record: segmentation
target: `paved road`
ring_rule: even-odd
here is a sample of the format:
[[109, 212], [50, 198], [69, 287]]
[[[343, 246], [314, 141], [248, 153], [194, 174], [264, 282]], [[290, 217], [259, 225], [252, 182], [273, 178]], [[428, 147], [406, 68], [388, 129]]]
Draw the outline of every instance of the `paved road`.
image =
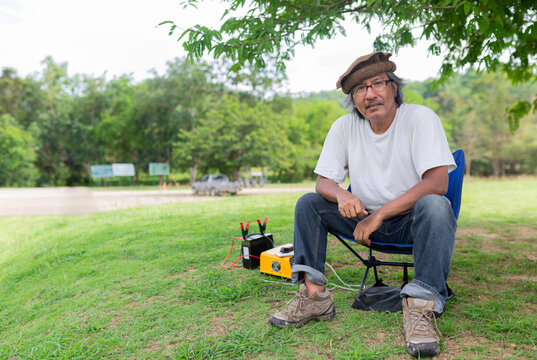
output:
[[[86, 214], [139, 206], [178, 202], [218, 201], [227, 197], [193, 196], [191, 190], [176, 190], [172, 189], [164, 190], [104, 190], [94, 191], [88, 188], [81, 187], [65, 188], [39, 188], [17, 189], [0, 189], [0, 216], [58, 215], [63, 214]], [[296, 193], [312, 191], [312, 188], [249, 188], [241, 191], [239, 196], [275, 193]]]

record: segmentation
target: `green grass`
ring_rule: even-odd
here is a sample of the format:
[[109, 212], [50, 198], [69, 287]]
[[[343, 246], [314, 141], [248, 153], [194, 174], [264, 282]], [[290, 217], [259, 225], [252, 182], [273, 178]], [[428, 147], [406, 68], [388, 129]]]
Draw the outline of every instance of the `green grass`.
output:
[[[290, 297], [286, 292], [296, 288], [264, 281], [277, 279], [237, 266], [228, 271], [220, 266], [231, 245], [231, 239], [239, 234], [239, 222], [269, 216], [268, 226], [278, 245], [292, 241], [294, 205], [299, 194], [229, 197], [213, 202], [168, 204], [91, 215], [0, 218], [0, 359], [284, 359], [288, 358], [333, 359], [408, 359], [401, 334], [402, 314], [356, 311], [350, 307], [355, 293], [336, 289], [334, 297], [338, 314], [332, 321], [309, 324], [300, 329], [274, 329], [267, 324], [269, 316], [283, 307]], [[447, 307], [446, 314], [437, 322], [442, 334], [442, 359], [537, 359], [537, 178], [523, 178], [518, 180], [466, 179], [450, 282], [457, 296]], [[346, 249], [331, 239], [327, 258], [346, 283], [358, 283], [363, 272]], [[398, 284], [402, 277], [398, 270], [386, 269], [381, 276], [391, 284]], [[230, 259], [239, 255], [237, 243]], [[327, 270], [330, 281], [337, 282], [336, 277]]]

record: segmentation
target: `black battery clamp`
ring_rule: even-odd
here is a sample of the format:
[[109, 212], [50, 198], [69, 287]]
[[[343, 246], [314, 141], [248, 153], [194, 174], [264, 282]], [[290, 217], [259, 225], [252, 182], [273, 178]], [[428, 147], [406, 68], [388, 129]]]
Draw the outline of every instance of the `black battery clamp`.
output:
[[261, 253], [274, 247], [273, 237], [272, 234], [265, 232], [268, 218], [265, 218], [263, 225], [258, 218], [257, 221], [259, 228], [259, 233], [248, 234], [250, 222], [248, 221], [245, 228], [242, 222], [240, 223], [241, 227], [242, 238], [241, 251], [243, 267], [247, 269], [257, 269], [260, 265], [260, 259]]

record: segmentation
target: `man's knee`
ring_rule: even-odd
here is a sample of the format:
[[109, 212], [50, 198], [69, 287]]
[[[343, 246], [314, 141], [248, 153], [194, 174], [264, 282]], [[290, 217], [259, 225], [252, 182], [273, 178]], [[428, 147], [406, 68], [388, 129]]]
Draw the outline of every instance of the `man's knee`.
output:
[[415, 204], [414, 209], [415, 216], [422, 217], [420, 216], [425, 216], [434, 221], [435, 220], [444, 221], [453, 217], [453, 210], [450, 203], [448, 199], [443, 196], [434, 194], [430, 194], [423, 197]]
[[316, 193], [307, 193], [300, 197], [296, 204], [295, 211], [297, 213], [307, 213], [311, 212], [315, 209], [319, 208], [319, 204], [326, 201], [320, 194]]

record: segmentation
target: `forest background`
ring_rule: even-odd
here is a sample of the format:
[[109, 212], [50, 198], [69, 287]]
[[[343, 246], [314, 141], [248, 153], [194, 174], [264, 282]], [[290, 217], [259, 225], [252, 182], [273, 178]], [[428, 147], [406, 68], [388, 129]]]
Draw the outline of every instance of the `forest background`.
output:
[[[150, 78], [137, 83], [127, 75], [107, 80], [105, 76], [68, 75], [68, 63], [58, 63], [49, 57], [43, 60], [42, 72], [22, 78], [13, 68], [3, 68], [0, 80], [0, 186], [63, 186], [86, 185], [91, 183], [90, 165], [117, 163], [134, 163], [137, 176], [146, 173], [150, 162], [168, 162], [178, 182], [189, 183], [208, 171], [226, 173], [236, 180], [254, 168], [264, 168], [271, 181], [296, 182], [313, 178], [313, 170], [327, 132], [333, 121], [349, 111], [339, 106], [345, 95], [338, 91], [314, 93], [290, 94], [277, 90], [284, 79], [278, 71], [245, 68], [237, 73], [229, 73], [225, 63], [195, 63], [178, 58], [169, 62], [163, 75], [154, 71]], [[521, 119], [519, 128], [515, 131], [510, 128], [506, 109], [517, 99], [531, 101], [537, 90], [537, 84], [514, 85], [502, 72], [478, 72], [470, 69], [439, 84], [435, 79], [410, 83], [404, 90], [407, 102], [429, 106], [440, 116], [452, 150], [463, 148], [467, 157], [466, 174], [481, 176], [497, 176], [537, 173], [537, 114], [530, 113]]]

